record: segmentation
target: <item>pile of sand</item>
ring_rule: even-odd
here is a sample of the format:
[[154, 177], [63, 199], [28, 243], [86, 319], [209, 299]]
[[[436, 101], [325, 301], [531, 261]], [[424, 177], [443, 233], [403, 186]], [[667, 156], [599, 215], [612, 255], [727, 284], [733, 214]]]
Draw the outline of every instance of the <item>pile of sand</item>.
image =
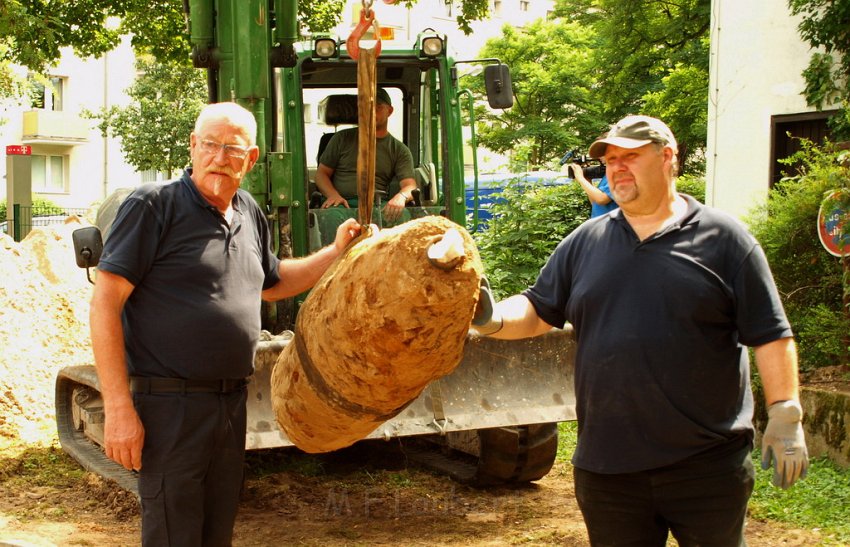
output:
[[64, 366], [94, 363], [90, 346], [88, 315], [92, 286], [87, 279], [85, 270], [77, 267], [72, 242], [72, 232], [84, 225], [77, 217], [70, 217], [64, 225], [35, 228], [21, 243], [16, 243], [8, 235], [0, 234], [0, 349], [0, 439], [14, 437], [31, 443], [50, 442], [56, 435], [54, 417], [54, 388], [56, 372]]

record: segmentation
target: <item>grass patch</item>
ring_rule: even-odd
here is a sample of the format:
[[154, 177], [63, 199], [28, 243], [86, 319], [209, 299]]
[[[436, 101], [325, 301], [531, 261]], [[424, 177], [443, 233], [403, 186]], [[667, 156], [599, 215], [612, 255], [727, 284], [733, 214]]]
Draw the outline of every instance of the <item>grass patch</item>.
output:
[[750, 501], [750, 513], [753, 518], [774, 520], [791, 524], [799, 527], [819, 530], [823, 537], [833, 539], [843, 544], [850, 541], [850, 489], [850, 470], [842, 469], [828, 459], [820, 458], [811, 460], [807, 476], [788, 490], [784, 490], [774, 487], [771, 483], [772, 469], [762, 470], [760, 466], [760, 452], [756, 450], [753, 454], [756, 471], [756, 482], [753, 495]]
[[556, 457], [556, 462], [562, 462], [569, 463], [577, 445], [578, 426], [576, 421], [570, 421], [568, 422], [562, 422], [558, 424], [558, 447]]
[[79, 483], [85, 472], [75, 461], [58, 447], [54, 446], [47, 447], [29, 447], [14, 455], [4, 453], [0, 458], [0, 482], [10, 487], [34, 487], [45, 486], [61, 488], [69, 488]]

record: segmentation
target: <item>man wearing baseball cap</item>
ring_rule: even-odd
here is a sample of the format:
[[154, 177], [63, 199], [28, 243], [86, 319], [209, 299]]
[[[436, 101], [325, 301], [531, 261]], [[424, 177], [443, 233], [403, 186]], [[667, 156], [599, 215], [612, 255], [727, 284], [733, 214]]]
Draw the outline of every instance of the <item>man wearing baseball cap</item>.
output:
[[773, 484], [787, 489], [805, 475], [808, 463], [798, 388], [796, 350], [789, 325], [762, 249], [737, 220], [675, 191], [677, 140], [664, 122], [647, 116], [626, 116], [592, 144], [589, 155], [603, 159], [618, 210], [585, 222], [561, 242], [530, 289], [492, 306], [492, 313], [477, 316], [472, 326], [482, 334], [511, 340], [543, 334], [553, 327], [573, 326], [577, 343], [575, 378], [578, 443], [573, 459], [576, 495], [592, 545], [664, 546], [670, 532], [681, 545], [744, 545], [743, 525], [753, 485], [753, 404], [747, 346], [753, 347], [770, 417], [762, 439], [762, 467], [774, 465]]
[[[388, 128], [389, 117], [394, 111], [389, 93], [383, 88], [378, 87], [376, 94], [376, 106], [375, 111], [376, 127], [375, 192], [382, 197], [383, 209], [383, 218], [391, 224], [403, 220], [406, 203], [412, 199], [412, 192], [417, 187], [414, 177], [414, 166], [411, 152], [405, 144], [389, 133]], [[316, 186], [324, 196], [323, 209], [338, 207], [348, 208], [357, 206], [357, 185], [358, 127], [338, 131], [331, 139], [320, 157], [316, 175]], [[396, 178], [399, 182], [399, 190], [390, 196], [390, 185]], [[336, 233], [333, 229], [327, 233]]]

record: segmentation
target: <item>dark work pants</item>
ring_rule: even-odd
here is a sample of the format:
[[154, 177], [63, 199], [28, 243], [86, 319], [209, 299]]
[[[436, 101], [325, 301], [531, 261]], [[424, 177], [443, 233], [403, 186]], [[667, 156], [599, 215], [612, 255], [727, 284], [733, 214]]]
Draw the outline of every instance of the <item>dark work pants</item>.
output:
[[574, 475], [576, 496], [593, 546], [619, 546], [664, 547], [670, 531], [680, 546], [727, 547], [746, 545], [743, 530], [748, 501], [753, 489], [754, 475], [749, 446], [715, 458], [698, 457], [659, 469], [635, 473], [606, 475], [575, 468]]
[[184, 546], [229, 546], [232, 542], [232, 536], [243, 479], [246, 430], [246, 388], [232, 393], [150, 394], [134, 393], [134, 402], [145, 429], [139, 485], [142, 509], [142, 544], [149, 547]]

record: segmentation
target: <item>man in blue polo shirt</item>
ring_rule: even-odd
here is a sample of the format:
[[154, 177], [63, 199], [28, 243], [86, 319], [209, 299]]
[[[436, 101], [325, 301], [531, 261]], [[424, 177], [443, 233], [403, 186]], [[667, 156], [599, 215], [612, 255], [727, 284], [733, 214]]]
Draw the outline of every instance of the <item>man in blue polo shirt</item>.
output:
[[507, 340], [539, 335], [568, 322], [573, 325], [577, 342], [575, 381], [579, 437], [573, 460], [576, 495], [592, 545], [664, 546], [670, 532], [681, 545], [744, 545], [743, 526], [752, 486], [753, 404], [747, 346], [753, 347], [770, 417], [762, 441], [763, 467], [774, 464], [774, 484], [786, 489], [805, 474], [808, 463], [798, 391], [797, 360], [792, 334], [764, 255], [757, 242], [736, 220], [675, 191], [677, 143], [667, 125], [648, 116], [627, 116], [590, 147], [590, 156], [604, 159], [612, 194], [620, 209], [585, 222], [559, 244], [532, 287], [493, 306], [491, 314], [482, 313], [473, 323], [478, 332]]
[[164, 185], [145, 185], [134, 191], [121, 205], [104, 247], [91, 306], [91, 337], [105, 410], [104, 438], [106, 455], [128, 469], [138, 470], [142, 513], [142, 543], [147, 546], [178, 545], [230, 545], [242, 481], [246, 428], [246, 383], [253, 370], [253, 356], [260, 331], [261, 299], [276, 300], [301, 293], [311, 287], [360, 230], [353, 218], [339, 227], [334, 243], [305, 258], [280, 260], [270, 251], [271, 234], [263, 213], [239, 183], [259, 158], [254, 115], [235, 103], [217, 103], [202, 109], [190, 138], [191, 166], [180, 179]]

